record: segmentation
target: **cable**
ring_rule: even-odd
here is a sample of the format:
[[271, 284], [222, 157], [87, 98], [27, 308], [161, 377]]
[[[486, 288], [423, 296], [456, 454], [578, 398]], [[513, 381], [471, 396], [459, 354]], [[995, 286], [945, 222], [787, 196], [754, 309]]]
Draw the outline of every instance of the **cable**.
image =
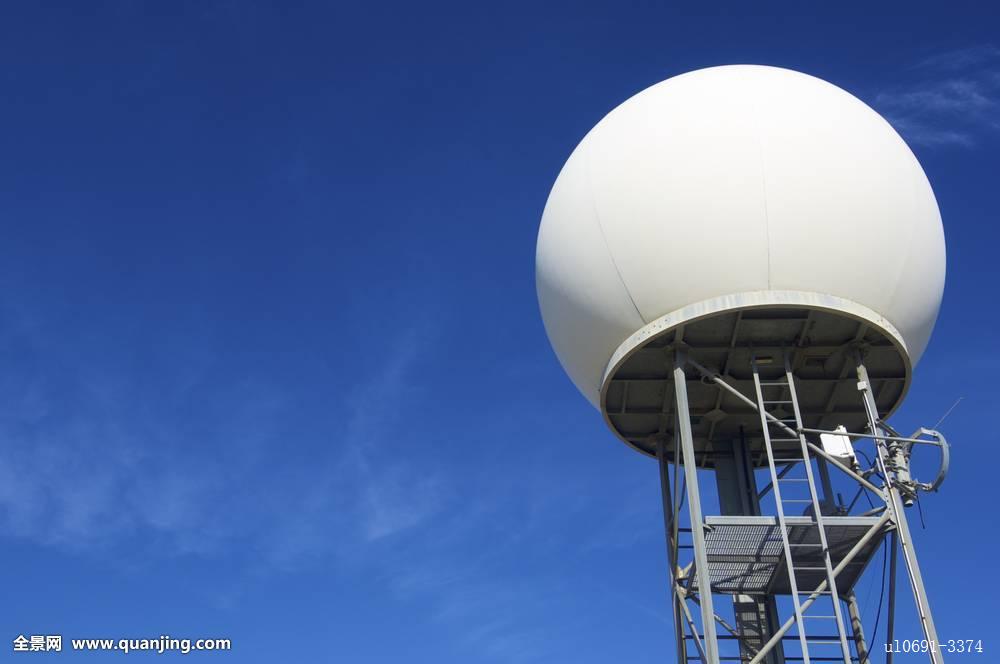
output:
[[[868, 495], [868, 491], [863, 487], [860, 489], [868, 503], [870, 508], [874, 510], [875, 508], [870, 496]], [[870, 467], [874, 467], [870, 459], [862, 452], [859, 449], [857, 452], [863, 455]]]
[[885, 478], [880, 474], [876, 468], [876, 466], [869, 456], [861, 450], [856, 449], [855, 452], [863, 457], [876, 476], [885, 481]]
[[868, 464], [870, 468], [875, 466], [869, 456], [863, 451], [859, 449], [855, 449], [855, 453], [861, 455], [865, 460]]
[[886, 576], [888, 552], [887, 553], [888, 541], [883, 538], [883, 554], [882, 577], [881, 588], [875, 623], [869, 643], [874, 644], [876, 640], [886, 588]]
[[926, 529], [923, 512], [922, 513], [922, 508], [919, 494], [917, 494], [915, 500], [916, 504], [918, 508], [918, 512], [920, 519], [922, 529]]

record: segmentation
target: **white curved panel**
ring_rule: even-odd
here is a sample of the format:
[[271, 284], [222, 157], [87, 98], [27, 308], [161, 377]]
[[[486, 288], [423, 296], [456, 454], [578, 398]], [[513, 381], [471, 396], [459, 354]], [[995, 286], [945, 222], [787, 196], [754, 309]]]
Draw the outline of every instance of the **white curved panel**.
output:
[[[918, 360], [931, 330], [913, 308], [927, 312], [937, 310], [926, 305], [928, 287], [932, 293], [943, 286], [943, 237], [936, 203], [919, 192], [930, 188], [919, 165], [904, 142], [880, 116], [842, 90], [813, 77], [766, 69], [758, 79], [758, 118], [763, 148], [762, 156], [766, 182], [770, 242], [771, 288], [808, 290], [852, 299], [880, 312], [887, 312], [908, 340], [912, 362]], [[914, 270], [914, 254], [930, 268], [932, 275]], [[786, 80], [789, 75], [799, 79], [790, 87]], [[940, 252], [928, 251], [932, 246], [940, 246]]]
[[[750, 92], [735, 70], [728, 70], [724, 86], [695, 75], [681, 76], [649, 89], [620, 106], [594, 129], [585, 141], [595, 204], [611, 252], [633, 300], [646, 322], [685, 305], [727, 292], [741, 292], [767, 288], [767, 242], [759, 143], [753, 129], [753, 116], [747, 102]], [[740, 265], [738, 269], [717, 267]]]
[[603, 371], [607, 352], [643, 323], [618, 275], [597, 221], [590, 198], [584, 159], [570, 158], [558, 177], [544, 211], [545, 222], [539, 230], [536, 252], [536, 288], [545, 327], [550, 339], [561, 340], [553, 346], [564, 369], [581, 392], [596, 406], [599, 398], [599, 386], [593, 377]]

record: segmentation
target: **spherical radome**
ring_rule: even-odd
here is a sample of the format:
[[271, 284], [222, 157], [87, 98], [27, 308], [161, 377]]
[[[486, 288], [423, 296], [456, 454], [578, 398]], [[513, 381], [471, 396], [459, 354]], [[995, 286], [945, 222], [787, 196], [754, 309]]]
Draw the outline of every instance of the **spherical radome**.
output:
[[931, 187], [915, 156], [888, 123], [872, 109], [842, 89], [811, 76], [775, 67], [737, 65], [705, 69], [677, 76], [646, 89], [617, 107], [592, 129], [567, 160], [550, 193], [539, 230], [536, 259], [537, 293], [546, 330], [562, 365], [583, 394], [597, 406], [610, 361], [624, 341], [657, 321], [683, 322], [688, 313], [738, 306], [815, 302], [878, 326], [894, 339], [911, 365], [915, 365], [927, 344], [937, 316], [945, 279], [945, 244], [940, 215]]

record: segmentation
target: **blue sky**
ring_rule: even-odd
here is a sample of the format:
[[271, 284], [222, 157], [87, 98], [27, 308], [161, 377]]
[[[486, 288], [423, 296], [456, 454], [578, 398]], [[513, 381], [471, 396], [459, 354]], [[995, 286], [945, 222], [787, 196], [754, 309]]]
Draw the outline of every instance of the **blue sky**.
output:
[[[996, 175], [1000, 166], [1000, 19], [986, 3], [824, 4], [509, 3], [393, 3], [123, 2], [9, 4], [0, 11], [0, 224], [0, 553], [3, 587], [0, 639], [21, 633], [113, 638], [161, 635], [232, 638], [236, 653], [187, 656], [245, 662], [661, 662], [670, 652], [670, 622], [656, 466], [616, 441], [562, 373], [544, 335], [534, 295], [534, 238], [548, 189], [573, 146], [605, 113], [632, 94], [673, 74], [716, 64], [757, 63], [790, 67], [825, 78], [866, 100], [895, 124], [922, 160], [942, 208], [950, 256], [947, 289], [938, 328], [897, 424], [904, 430], [935, 422], [959, 396], [965, 397], [943, 427], [955, 446], [952, 473], [940, 494], [923, 500], [927, 531], [913, 521], [940, 632], [944, 638], [982, 638], [990, 652], [1000, 647], [990, 630], [998, 587], [991, 552], [1000, 542], [988, 509], [999, 460], [995, 422], [997, 355]], [[904, 591], [897, 636], [920, 636]], [[866, 622], [874, 620], [876, 590], [867, 594]], [[65, 652], [53, 658], [103, 661]]]

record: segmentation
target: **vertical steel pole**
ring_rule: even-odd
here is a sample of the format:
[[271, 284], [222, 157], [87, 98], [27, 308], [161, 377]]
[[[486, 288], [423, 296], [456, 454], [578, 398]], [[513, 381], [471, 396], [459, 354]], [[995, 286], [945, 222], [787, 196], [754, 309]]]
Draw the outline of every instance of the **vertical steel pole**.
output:
[[[890, 541], [890, 569], [889, 594], [887, 620], [886, 644], [892, 647], [894, 638], [895, 607], [896, 593], [897, 559], [897, 553], [898, 549], [897, 544], [896, 532], [892, 531]], [[890, 650], [887, 654], [886, 660], [886, 664], [893, 664], [894, 650]]]
[[698, 575], [705, 653], [708, 664], [719, 664], [719, 653], [714, 621], [714, 610], [704, 531], [704, 523], [702, 514], [688, 398], [684, 369], [686, 358], [683, 351], [675, 349], [673, 361], [673, 377], [676, 407], [676, 419], [675, 444], [679, 433], [682, 452], [693, 544], [696, 571]]
[[659, 467], [669, 571], [671, 604], [674, 623], [674, 634], [676, 645], [678, 664], [686, 664], [687, 660], [686, 653], [687, 651], [681, 612], [677, 602], [685, 601], [677, 594], [677, 547], [676, 530], [674, 522], [676, 517], [672, 503], [668, 461], [666, 455], [666, 436], [660, 436], [657, 440], [657, 457]]
[[870, 664], [869, 654], [865, 638], [861, 614], [857, 599], [853, 590], [848, 592], [845, 598], [847, 602], [850, 621], [854, 634], [855, 649], [857, 653], [859, 664]]
[[823, 490], [823, 506], [829, 510], [837, 506], [837, 501], [836, 496], [833, 490], [828, 465], [825, 459], [821, 457], [816, 457], [816, 461]]
[[928, 652], [932, 664], [942, 664], [944, 660], [939, 648], [939, 641], [905, 513], [902, 498], [888, 470], [885, 458], [887, 454], [886, 441], [881, 437], [887, 435], [881, 427], [877, 408], [870, 380], [860, 352], [855, 349], [855, 358], [859, 383], [858, 388], [862, 395], [873, 438], [876, 444], [877, 461], [881, 471], [886, 480], [887, 503], [896, 529], [896, 536], [904, 557], [921, 624], [926, 640], [934, 645]]

